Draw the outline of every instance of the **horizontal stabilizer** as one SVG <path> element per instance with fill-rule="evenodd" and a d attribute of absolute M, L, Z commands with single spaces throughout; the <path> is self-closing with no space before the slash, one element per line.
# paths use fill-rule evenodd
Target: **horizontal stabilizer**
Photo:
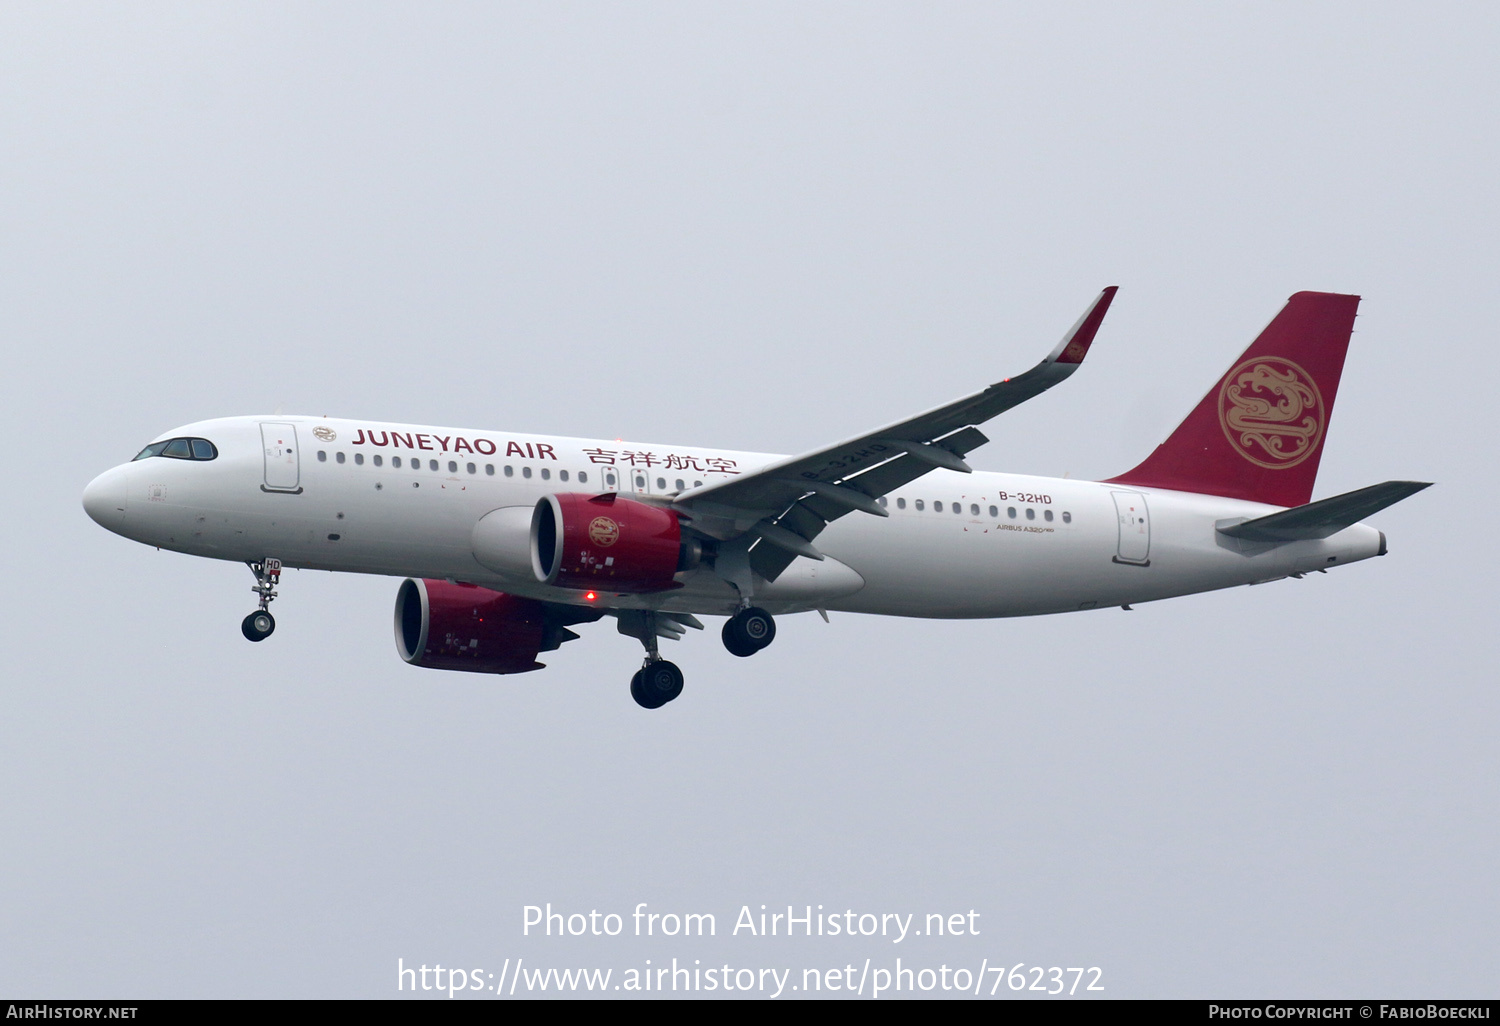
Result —
<path fill-rule="evenodd" d="M 1430 486 L 1431 482 L 1389 481 L 1251 520 L 1222 523 L 1216 527 L 1220 533 L 1230 537 L 1261 542 L 1280 542 L 1326 538 L 1403 499 Z"/>

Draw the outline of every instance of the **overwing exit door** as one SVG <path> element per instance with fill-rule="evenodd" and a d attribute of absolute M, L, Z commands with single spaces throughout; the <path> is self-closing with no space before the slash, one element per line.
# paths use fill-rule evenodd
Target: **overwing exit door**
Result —
<path fill-rule="evenodd" d="M 621 491 L 632 492 L 638 494 L 648 494 L 652 492 L 650 472 L 650 467 L 629 465 L 620 467 L 621 472 L 625 479 L 622 483 Z"/>

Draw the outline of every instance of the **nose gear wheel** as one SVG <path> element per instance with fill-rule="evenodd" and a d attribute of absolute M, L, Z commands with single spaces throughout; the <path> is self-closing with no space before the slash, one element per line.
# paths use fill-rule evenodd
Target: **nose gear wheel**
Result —
<path fill-rule="evenodd" d="M 259 642 L 270 636 L 275 628 L 275 620 L 268 611 L 256 611 L 246 616 L 241 625 L 242 633 L 247 640 L 254 642 Z"/>
<path fill-rule="evenodd" d="M 250 589 L 260 597 L 259 608 L 244 618 L 241 627 L 243 637 L 252 642 L 259 642 L 269 637 L 275 631 L 275 620 L 268 610 L 269 603 L 279 594 L 276 589 L 282 567 L 280 559 L 268 557 L 261 562 L 247 564 L 256 577 L 256 585 Z"/>

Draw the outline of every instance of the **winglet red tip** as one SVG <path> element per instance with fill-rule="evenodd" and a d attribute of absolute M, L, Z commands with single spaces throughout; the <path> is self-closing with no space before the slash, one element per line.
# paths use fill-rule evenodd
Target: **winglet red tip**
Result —
<path fill-rule="evenodd" d="M 1119 287 L 1112 285 L 1104 289 L 1091 307 L 1074 326 L 1059 345 L 1053 358 L 1054 363 L 1079 365 L 1084 359 Z"/>

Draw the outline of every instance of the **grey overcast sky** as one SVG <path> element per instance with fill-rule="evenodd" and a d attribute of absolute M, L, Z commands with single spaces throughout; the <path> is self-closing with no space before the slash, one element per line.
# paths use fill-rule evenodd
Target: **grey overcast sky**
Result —
<path fill-rule="evenodd" d="M 760 967 L 1100 966 L 1107 996 L 1495 996 L 1497 933 L 1496 473 L 1492 453 L 1497 267 L 1497 8 L 1479 4 L 500 4 L 57 4 L 0 5 L 0 313 L 6 470 L 0 761 L 0 995 L 33 997 L 396 997 L 397 961 L 500 973 L 502 963 L 627 969 L 668 963 Z M 171 426 L 218 415 L 293 412 L 794 452 L 912 413 L 1032 365 L 1105 284 L 1122 287 L 1086 366 L 1069 383 L 995 421 L 977 467 L 1093 478 L 1124 471 L 1167 434 L 1294 290 L 1363 295 L 1317 494 L 1400 477 L 1438 485 L 1376 517 L 1392 553 L 1327 575 L 1119 610 L 1005 622 L 784 617 L 777 644 L 749 661 L 727 656 L 711 631 L 675 646 L 688 692 L 660 715 L 642 713 L 626 694 L 639 646 L 598 624 L 530 676 L 493 678 L 410 669 L 393 652 L 394 579 L 289 573 L 272 643 L 247 646 L 237 625 L 253 603 L 244 567 L 153 551 L 96 528 L 78 504 L 86 481 Z M 977 914 L 978 937 L 757 939 L 730 932 L 740 908 Z M 522 937 L 523 906 L 576 911 L 710 912 L 715 938 Z"/>

